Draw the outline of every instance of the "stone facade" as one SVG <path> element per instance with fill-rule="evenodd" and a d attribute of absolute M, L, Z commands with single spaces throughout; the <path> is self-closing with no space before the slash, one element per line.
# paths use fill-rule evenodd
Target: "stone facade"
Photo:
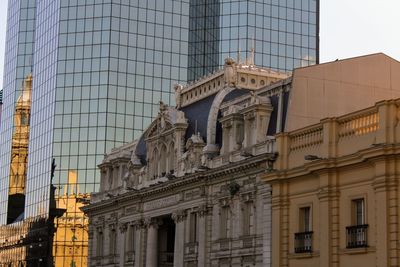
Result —
<path fill-rule="evenodd" d="M 400 160 L 400 99 L 380 101 L 375 106 L 341 116 L 321 120 L 320 123 L 290 132 L 278 134 L 275 139 L 279 156 L 274 164 L 275 172 L 264 175 L 263 180 L 272 186 L 272 219 L 273 267 L 320 266 L 399 266 L 400 262 L 398 239 L 399 241 L 400 215 L 399 211 L 400 201 L 399 172 Z"/>
<path fill-rule="evenodd" d="M 94 266 L 366 266 L 398 266 L 399 194 L 398 178 L 400 129 L 398 125 L 400 110 L 400 100 L 387 100 L 400 97 L 400 80 L 396 74 L 400 69 L 400 63 L 381 53 L 294 70 L 293 77 L 250 65 L 238 64 L 228 58 L 223 69 L 186 86 L 175 85 L 176 108 L 169 107 L 160 102 L 160 113 L 140 139 L 110 152 L 99 166 L 102 174 L 100 192 L 92 195 L 90 206 L 82 208 L 90 217 L 89 238 L 89 265 Z"/>
<path fill-rule="evenodd" d="M 276 157 L 275 140 L 273 136 L 277 131 L 276 124 L 282 125 L 283 96 L 289 89 L 287 75 L 249 65 L 236 64 L 232 59 L 228 59 L 223 69 L 185 87 L 179 85 L 175 86 L 177 108 L 160 104 L 159 114 L 140 139 L 110 152 L 99 166 L 101 173 L 100 192 L 92 194 L 90 205 L 82 208 L 89 217 L 89 266 L 271 266 L 271 187 L 260 180 L 261 175 L 270 169 Z"/>

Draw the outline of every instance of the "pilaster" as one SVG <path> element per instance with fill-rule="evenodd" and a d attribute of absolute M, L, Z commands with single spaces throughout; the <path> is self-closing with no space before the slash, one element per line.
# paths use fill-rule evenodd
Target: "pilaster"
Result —
<path fill-rule="evenodd" d="M 200 267 L 204 267 L 208 266 L 207 263 L 208 252 L 207 251 L 207 242 L 210 241 L 207 236 L 208 230 L 208 224 L 207 222 L 210 215 L 210 209 L 207 205 L 203 204 L 205 205 L 200 206 L 198 212 L 198 261 L 197 266 Z"/>
<path fill-rule="evenodd" d="M 185 223 L 186 217 L 187 219 L 186 212 L 183 210 L 178 210 L 172 214 L 172 218 L 175 222 L 176 228 L 175 228 L 174 261 L 174 266 L 178 267 L 183 266 L 184 266 L 184 251 L 185 229 Z"/>
<path fill-rule="evenodd" d="M 144 223 L 147 229 L 147 233 L 146 254 L 146 267 L 157 267 L 158 265 L 158 231 L 159 223 L 160 223 L 157 219 L 153 218 L 149 218 L 145 219 Z"/>
<path fill-rule="evenodd" d="M 289 213 L 288 190 L 288 185 L 285 183 L 274 183 L 272 190 L 273 193 L 272 198 L 272 229 L 280 229 L 280 230 L 272 232 L 272 247 L 274 248 L 272 251 L 272 267 L 288 267 L 289 237 Z"/>

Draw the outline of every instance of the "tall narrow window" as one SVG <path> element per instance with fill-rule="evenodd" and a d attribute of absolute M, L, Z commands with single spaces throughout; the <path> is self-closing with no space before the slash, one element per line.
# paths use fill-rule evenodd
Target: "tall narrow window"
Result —
<path fill-rule="evenodd" d="M 252 235 L 254 232 L 254 206 L 252 201 L 247 201 L 249 202 L 244 203 L 242 207 L 242 211 L 243 229 L 243 235 Z"/>
<path fill-rule="evenodd" d="M 300 208 L 300 212 L 299 217 L 300 221 L 299 224 L 299 228 L 300 232 L 307 232 L 311 231 L 311 226 L 310 211 L 310 207 L 302 207 L 304 208 Z"/>
<path fill-rule="evenodd" d="M 173 142 L 172 142 L 169 147 L 169 154 L 168 158 L 169 156 L 168 163 L 168 171 L 171 173 L 173 173 L 175 168 L 175 147 Z"/>
<path fill-rule="evenodd" d="M 362 198 L 360 199 L 356 199 L 352 200 L 352 204 L 353 214 L 352 218 L 353 220 L 353 225 L 364 225 L 365 223 L 365 208 L 364 199 Z"/>
<path fill-rule="evenodd" d="M 116 230 L 112 228 L 110 228 L 110 248 L 109 255 L 115 255 L 116 251 Z"/>
<path fill-rule="evenodd" d="M 295 253 L 308 253 L 312 252 L 312 235 L 313 235 L 311 223 L 311 207 L 303 207 L 299 209 L 299 232 L 295 233 Z"/>
<path fill-rule="evenodd" d="M 347 248 L 351 248 L 368 247 L 368 225 L 366 224 L 365 207 L 365 201 L 363 197 L 358 199 L 353 199 L 351 205 L 351 226 L 346 227 L 347 235 Z"/>
<path fill-rule="evenodd" d="M 159 170 L 159 175 L 164 176 L 165 176 L 166 172 L 167 164 L 167 147 L 163 144 L 160 151 L 159 162 L 160 169 Z"/>
<path fill-rule="evenodd" d="M 195 212 L 191 213 L 190 214 L 190 229 L 189 242 L 196 242 L 197 240 L 197 213 L 193 213 Z"/>
<path fill-rule="evenodd" d="M 129 262 L 133 261 L 133 257 L 135 248 L 135 243 L 134 245 L 135 239 L 135 228 L 133 225 L 129 225 L 131 226 L 128 226 L 125 238 L 126 241 L 125 250 L 126 261 Z"/>
<path fill-rule="evenodd" d="M 152 165 L 152 168 L 148 171 L 150 171 L 152 175 L 152 179 L 154 179 L 158 177 L 159 173 L 159 153 L 156 147 L 153 151 L 153 155 L 152 159 L 153 161 L 151 165 Z"/>
<path fill-rule="evenodd" d="M 104 243 L 103 233 L 101 229 L 98 229 L 97 232 L 97 242 L 96 253 L 96 257 L 100 257 L 103 256 L 103 241 Z"/>
<path fill-rule="evenodd" d="M 221 239 L 230 237 L 229 236 L 230 228 L 229 218 L 229 206 L 222 206 L 220 212 L 220 237 Z"/>

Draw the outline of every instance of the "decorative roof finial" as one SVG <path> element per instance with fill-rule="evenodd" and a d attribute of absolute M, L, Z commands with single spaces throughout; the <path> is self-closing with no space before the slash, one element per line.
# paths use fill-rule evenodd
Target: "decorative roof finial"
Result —
<path fill-rule="evenodd" d="M 255 65 L 254 61 L 255 63 L 255 40 L 253 36 L 253 45 L 251 49 L 251 53 L 249 63 L 250 66 L 254 66 Z"/>
<path fill-rule="evenodd" d="M 241 65 L 239 64 L 243 63 L 241 61 L 241 53 L 240 42 L 238 39 L 238 47 L 237 60 L 237 64 Z"/>

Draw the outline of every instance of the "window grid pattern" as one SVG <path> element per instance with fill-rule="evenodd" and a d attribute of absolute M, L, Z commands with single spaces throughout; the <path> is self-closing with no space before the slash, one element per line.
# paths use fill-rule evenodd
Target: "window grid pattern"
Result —
<path fill-rule="evenodd" d="M 26 77 L 32 70 L 35 26 L 35 1 L 10 0 L 8 4 L 7 30 L 4 73 L 3 86 L 3 101 L 0 132 L 0 224 L 7 224 L 7 206 L 9 186 L 9 181 L 11 157 L 12 135 L 15 130 L 14 122 L 15 104 L 23 89 L 22 83 Z"/>
<path fill-rule="evenodd" d="M 188 76 L 189 80 L 194 80 L 224 65 L 224 58 L 231 57 L 236 58 L 240 51 L 243 64 L 246 57 L 250 58 L 252 49 L 255 49 L 255 64 L 281 71 L 291 71 L 295 68 L 318 63 L 318 34 L 319 0 L 289 0 L 285 1 L 273 0 L 240 1 L 234 0 L 197 0 L 191 2 L 190 13 L 189 71 Z"/>
<path fill-rule="evenodd" d="M 54 88 L 55 93 L 53 127 L 52 154 L 57 164 L 54 183 L 58 186 L 60 196 L 70 194 L 69 189 L 77 193 L 89 193 L 98 190 L 100 177 L 96 166 L 102 161 L 105 152 L 139 137 L 141 133 L 158 113 L 159 101 L 169 104 L 174 100 L 171 90 L 173 84 L 186 81 L 188 30 L 188 17 L 189 3 L 185 1 L 115 1 L 105 0 L 93 1 L 89 0 L 81 1 L 59 1 L 58 20 L 58 38 L 56 76 Z M 66 233 L 57 233 L 55 243 L 58 248 L 67 248 L 69 240 L 60 238 L 69 234 L 70 228 L 57 229 Z M 70 254 L 68 250 L 57 254 L 62 259 L 56 259 L 57 265 L 70 266 Z M 83 215 L 77 207 L 69 209 L 66 216 L 78 218 Z M 75 252 L 74 257 L 86 259 L 85 250 Z M 76 227 L 75 237 L 84 236 L 84 228 Z M 73 244 L 85 246 L 85 240 L 76 239 Z M 63 205 L 70 206 L 71 198 L 63 198 Z M 85 260 L 79 261 L 75 260 L 75 265 L 84 264 Z"/>

